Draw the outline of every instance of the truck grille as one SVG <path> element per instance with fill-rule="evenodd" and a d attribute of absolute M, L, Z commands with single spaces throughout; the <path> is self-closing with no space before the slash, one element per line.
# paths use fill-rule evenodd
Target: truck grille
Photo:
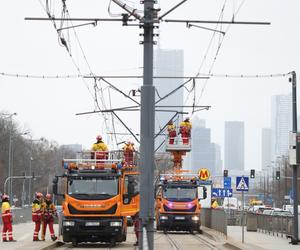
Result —
<path fill-rule="evenodd" d="M 163 205 L 164 210 L 167 212 L 195 212 L 196 210 L 196 205 L 188 209 L 172 209 L 168 207 L 165 205 Z"/>
<path fill-rule="evenodd" d="M 90 211 L 78 210 L 72 206 L 73 205 L 68 204 L 68 208 L 71 214 L 115 214 L 115 213 L 117 209 L 117 204 L 116 204 L 107 210 L 97 211 Z"/>

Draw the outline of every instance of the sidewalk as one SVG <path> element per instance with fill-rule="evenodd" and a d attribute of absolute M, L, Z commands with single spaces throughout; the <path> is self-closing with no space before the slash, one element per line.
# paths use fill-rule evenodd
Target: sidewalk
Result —
<path fill-rule="evenodd" d="M 231 249 L 260 250 L 258 249 L 275 250 L 285 250 L 294 249 L 292 250 L 298 249 L 300 250 L 300 245 L 293 245 L 289 244 L 290 240 L 285 237 L 285 234 L 283 237 L 279 236 L 275 236 L 259 232 L 247 232 L 245 226 L 244 231 L 244 243 L 242 243 L 242 226 L 228 226 L 227 229 L 228 236 L 227 237 L 227 245 L 230 249 L 230 245 L 237 247 Z"/>
<path fill-rule="evenodd" d="M 45 241 L 35 242 L 32 241 L 33 236 L 34 224 L 33 222 L 29 222 L 27 223 L 13 224 L 13 236 L 16 241 L 17 239 L 17 242 L 2 242 L 1 238 L 0 245 L 0 249 L 13 250 L 29 250 L 44 249 L 54 244 L 49 235 L 49 230 L 47 227 L 46 235 L 46 239 Z M 56 235 L 58 231 L 58 224 L 54 224 L 54 228 Z"/>

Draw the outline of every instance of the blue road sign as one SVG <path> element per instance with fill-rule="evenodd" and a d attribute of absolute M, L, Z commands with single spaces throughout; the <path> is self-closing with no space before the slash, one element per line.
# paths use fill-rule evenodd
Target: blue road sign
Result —
<path fill-rule="evenodd" d="M 212 190 L 212 196 L 215 197 L 223 197 L 221 198 L 228 197 L 232 197 L 233 192 L 231 191 L 234 191 L 230 188 L 231 189 L 214 188 Z"/>
<path fill-rule="evenodd" d="M 231 177 L 224 177 L 224 188 L 226 189 L 230 189 L 231 187 Z"/>
<path fill-rule="evenodd" d="M 236 191 L 248 191 L 249 189 L 249 177 L 239 176 L 241 177 L 236 177 Z"/>

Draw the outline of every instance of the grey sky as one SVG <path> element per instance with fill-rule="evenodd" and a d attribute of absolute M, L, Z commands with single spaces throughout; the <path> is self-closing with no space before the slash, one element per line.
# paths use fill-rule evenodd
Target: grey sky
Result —
<path fill-rule="evenodd" d="M 277 0 L 227 0 L 223 20 L 232 20 L 232 14 L 244 2 L 235 19 L 237 21 L 270 21 L 272 26 L 257 26 L 233 25 L 229 28 L 215 63 L 212 74 L 259 74 L 286 73 L 293 70 L 298 71 L 300 65 L 299 56 L 300 34 L 297 26 L 300 22 L 300 2 L 296 0 L 283 1 Z M 101 115 L 75 116 L 75 113 L 95 110 L 91 94 L 93 86 L 93 80 L 70 79 L 50 80 L 17 78 L 0 76 L 0 110 L 18 113 L 17 120 L 27 128 L 31 128 L 34 138 L 44 136 L 61 144 L 80 143 L 88 148 L 97 134 L 106 132 Z M 212 128 L 212 140 L 223 147 L 224 129 L 224 120 L 245 121 L 245 162 L 246 168 L 260 168 L 261 136 L 261 128 L 270 126 L 271 95 L 288 93 L 291 87 L 286 78 L 265 78 L 253 79 L 211 78 L 206 84 L 203 95 L 198 104 L 212 106 L 211 110 L 198 113 L 199 118 L 206 120 L 207 127 Z M 0 28 L 1 32 L 0 49 L 0 72 L 39 75 L 55 75 L 78 74 L 70 57 L 64 48 L 59 45 L 57 35 L 51 23 L 44 21 L 25 21 L 23 17 L 46 17 L 45 12 L 38 0 L 11 0 L 0 2 Z M 142 60 L 142 47 L 139 43 L 141 30 L 136 27 L 124 27 L 119 23 L 98 23 L 97 27 L 87 26 L 75 29 L 92 71 L 96 74 L 141 74 Z M 195 28 L 187 29 L 185 24 L 175 24 L 161 23 L 160 28 L 160 47 L 166 49 L 184 49 L 185 57 L 185 75 L 195 75 L 198 71 L 213 33 Z M 224 2 L 219 0 L 202 1 L 198 0 L 189 0 L 167 18 L 184 19 L 217 20 Z M 108 0 L 93 0 L 87 1 L 74 0 L 66 1 L 71 17 L 107 17 Z M 79 66 L 83 74 L 90 73 L 71 29 L 71 49 L 74 60 Z M 110 81 L 127 93 L 132 89 L 140 86 L 141 80 L 114 80 Z M 131 112 L 121 115 L 135 132 L 139 133 L 139 114 Z M 207 73 L 219 40 L 215 38 L 213 49 L 207 56 L 207 60 L 201 73 Z M 111 100 L 114 107 L 133 104 L 111 92 Z M 162 13 L 180 1 L 161 1 Z M 60 1 L 51 1 L 58 18 L 60 10 Z M 197 81 L 198 97 L 206 81 Z M 111 12 L 116 13 L 123 12 L 112 3 Z M 105 88 L 104 94 L 108 105 L 108 92 Z M 117 132 L 125 132 L 117 123 Z M 139 3 L 135 0 L 126 3 Z M 214 24 L 206 27 L 214 28 Z M 225 31 L 227 26 L 222 26 Z M 141 5 L 135 5 L 141 9 Z"/>

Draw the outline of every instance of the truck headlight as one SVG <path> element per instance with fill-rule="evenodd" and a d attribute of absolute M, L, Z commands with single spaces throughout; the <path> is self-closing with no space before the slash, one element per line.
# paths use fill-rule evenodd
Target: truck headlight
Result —
<path fill-rule="evenodd" d="M 115 222 L 110 222 L 110 226 L 113 227 L 121 227 L 122 226 L 122 222 L 120 221 L 113 221 Z"/>
<path fill-rule="evenodd" d="M 63 221 L 63 226 L 74 226 L 75 224 L 75 222 L 73 221 Z"/>
<path fill-rule="evenodd" d="M 160 216 L 160 220 L 168 220 L 168 216 Z"/>
<path fill-rule="evenodd" d="M 192 216 L 192 218 L 191 219 L 196 222 L 200 220 L 199 216 Z"/>

